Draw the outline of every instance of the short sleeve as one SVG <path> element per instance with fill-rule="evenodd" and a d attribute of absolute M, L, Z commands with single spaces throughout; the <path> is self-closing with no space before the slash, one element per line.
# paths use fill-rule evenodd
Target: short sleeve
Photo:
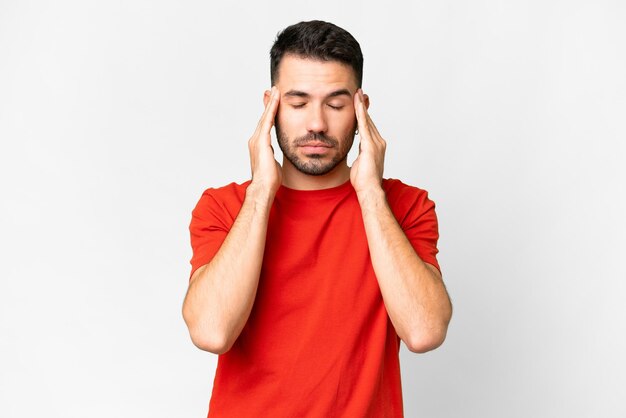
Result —
<path fill-rule="evenodd" d="M 190 278 L 199 267 L 210 262 L 218 251 L 231 228 L 241 207 L 245 190 L 241 190 L 239 185 L 233 184 L 221 189 L 209 189 L 204 192 L 192 212 L 192 216 L 189 228 L 192 251 Z"/>
<path fill-rule="evenodd" d="M 428 196 L 428 192 L 418 188 L 406 185 L 395 179 L 388 189 L 388 200 L 394 214 L 404 232 L 417 254 L 423 261 L 432 265 L 441 271 L 437 258 L 438 250 L 437 245 L 439 237 L 437 216 L 435 210 L 435 203 Z"/>

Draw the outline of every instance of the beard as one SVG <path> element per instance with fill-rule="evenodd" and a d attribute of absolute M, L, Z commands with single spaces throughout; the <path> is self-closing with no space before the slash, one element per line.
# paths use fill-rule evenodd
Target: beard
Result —
<path fill-rule="evenodd" d="M 278 144 L 285 158 L 297 169 L 301 172 L 308 175 L 319 176 L 324 175 L 330 172 L 341 163 L 345 161 L 353 143 L 356 129 L 356 122 L 354 129 L 340 141 L 334 137 L 328 136 L 323 133 L 310 133 L 304 136 L 298 137 L 291 142 L 287 136 L 280 127 L 276 120 L 275 125 Z M 331 147 L 336 151 L 334 155 L 308 154 L 305 159 L 297 155 L 297 148 L 313 141 L 320 142 Z"/>

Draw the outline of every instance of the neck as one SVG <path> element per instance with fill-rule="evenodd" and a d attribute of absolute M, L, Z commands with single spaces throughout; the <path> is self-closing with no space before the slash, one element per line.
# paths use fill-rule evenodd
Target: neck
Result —
<path fill-rule="evenodd" d="M 300 171 L 290 163 L 287 159 L 283 158 L 282 171 L 282 184 L 290 189 L 303 190 L 318 190 L 331 188 L 340 186 L 350 179 L 350 170 L 345 160 L 339 164 L 330 172 L 326 174 L 317 176 L 305 174 Z"/>

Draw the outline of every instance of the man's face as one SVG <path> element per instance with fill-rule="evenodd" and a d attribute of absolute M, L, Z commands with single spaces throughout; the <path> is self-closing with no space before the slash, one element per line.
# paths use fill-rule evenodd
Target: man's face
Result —
<path fill-rule="evenodd" d="M 346 157 L 353 143 L 357 125 L 353 98 L 357 88 L 354 72 L 351 67 L 336 61 L 320 61 L 288 55 L 281 60 L 278 71 L 278 79 L 276 83 L 281 95 L 281 99 L 275 122 L 278 143 L 286 159 L 283 164 L 291 164 L 301 172 L 310 175 L 325 175 L 341 164 L 346 164 Z"/>

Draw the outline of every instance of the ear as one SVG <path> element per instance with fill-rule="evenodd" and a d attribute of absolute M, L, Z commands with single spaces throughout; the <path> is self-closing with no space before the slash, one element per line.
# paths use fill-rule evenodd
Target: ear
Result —
<path fill-rule="evenodd" d="M 366 94 L 363 95 L 363 96 L 366 109 L 369 109 L 370 102 L 369 100 L 369 96 Z"/>
<path fill-rule="evenodd" d="M 271 95 L 271 91 L 269 90 L 265 90 L 263 97 L 263 98 L 264 107 L 266 107 L 270 100 Z"/>

